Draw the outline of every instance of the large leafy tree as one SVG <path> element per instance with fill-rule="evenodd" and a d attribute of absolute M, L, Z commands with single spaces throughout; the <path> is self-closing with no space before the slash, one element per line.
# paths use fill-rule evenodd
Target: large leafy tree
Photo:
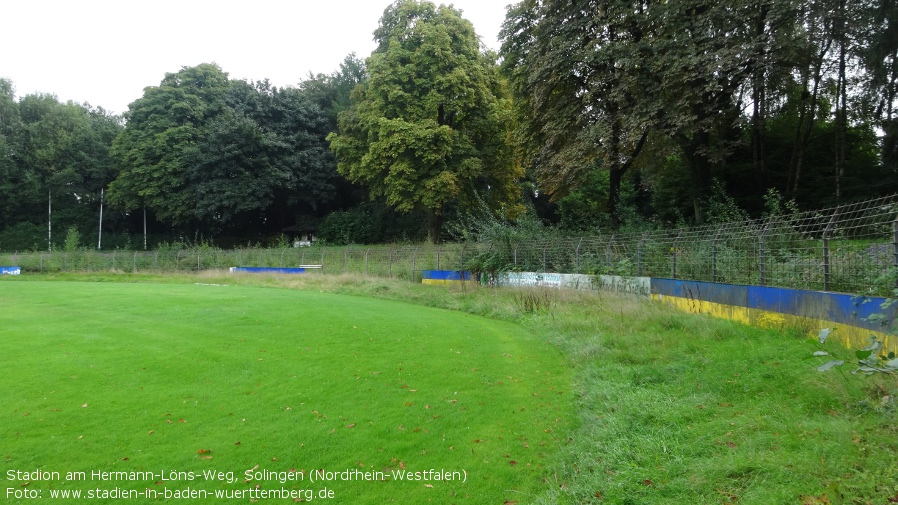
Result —
<path fill-rule="evenodd" d="M 277 227 L 293 224 L 296 212 L 311 212 L 334 197 L 336 173 L 335 164 L 324 140 L 328 132 L 328 123 L 323 111 L 309 100 L 296 88 L 274 88 L 266 81 L 252 83 L 233 81 L 226 96 L 224 111 L 208 125 L 206 138 L 201 148 L 198 163 L 188 169 L 188 176 L 196 188 L 196 216 L 213 216 L 224 223 L 243 213 L 243 219 L 236 223 L 263 226 L 266 220 Z"/>
<path fill-rule="evenodd" d="M 337 122 L 338 114 L 352 106 L 351 95 L 354 88 L 366 78 L 366 69 L 364 60 L 358 58 L 354 52 L 344 58 L 337 71 L 327 74 L 310 75 L 299 84 L 299 88 L 307 98 L 317 105 L 324 111 L 327 118 L 330 132 L 336 132 L 338 127 Z"/>
<path fill-rule="evenodd" d="M 607 211 L 615 222 L 622 179 L 646 144 L 655 116 L 656 102 L 645 99 L 658 93 L 657 78 L 641 60 L 650 49 L 646 44 L 648 1 L 612 0 L 602 2 L 559 0 L 525 0 L 510 8 L 503 30 L 503 68 L 513 84 L 520 123 L 519 133 L 529 164 L 533 168 L 539 184 L 558 200 L 590 178 L 597 167 L 608 170 Z"/>
<path fill-rule="evenodd" d="M 220 233 L 229 228 L 278 229 L 292 223 L 294 211 L 299 207 L 312 209 L 333 196 L 336 174 L 332 157 L 324 140 L 328 130 L 326 117 L 320 109 L 295 88 L 276 89 L 266 81 L 254 83 L 230 79 L 216 64 L 200 64 L 166 76 L 159 86 L 146 89 L 143 97 L 130 105 L 125 131 L 115 140 L 114 149 L 121 171 L 110 188 L 110 199 L 125 208 L 132 209 L 147 206 L 161 221 L 177 225 L 197 225 L 212 233 Z"/>
<path fill-rule="evenodd" d="M 19 212 L 25 212 L 24 220 L 33 221 L 35 216 L 46 215 L 48 204 L 52 203 L 54 220 L 64 227 L 77 226 L 83 229 L 92 224 L 99 207 L 100 192 L 113 178 L 113 168 L 109 152 L 111 142 L 121 129 L 120 119 L 100 109 L 71 102 L 61 103 L 53 95 L 37 94 L 24 97 L 18 104 L 18 129 L 16 137 L 16 160 L 15 180 L 19 190 L 15 199 Z"/>
<path fill-rule="evenodd" d="M 515 202 L 518 193 L 516 182 L 520 175 L 506 142 L 506 106 L 493 56 L 481 52 L 478 38 L 472 26 L 455 8 L 412 0 L 398 0 L 386 9 L 374 34 L 378 47 L 366 61 L 368 78 L 356 87 L 353 96 L 353 106 L 339 115 L 339 133 L 330 135 L 331 148 L 337 156 L 339 171 L 352 181 L 365 185 L 373 198 L 383 197 L 388 204 L 400 211 L 425 210 L 429 216 L 431 241 L 439 241 L 444 214 L 449 208 L 473 203 L 478 195 L 498 208 Z"/>
<path fill-rule="evenodd" d="M 33 203 L 40 192 L 39 187 L 39 180 L 33 172 L 26 172 L 20 163 L 22 154 L 21 136 L 22 126 L 18 104 L 15 100 L 13 83 L 5 79 L 0 79 L 0 230 L 20 220 L 27 214 L 28 204 Z"/>
<path fill-rule="evenodd" d="M 228 89 L 228 76 L 215 64 L 202 64 L 195 67 L 185 67 L 180 72 L 167 74 L 159 86 L 145 88 L 143 96 L 131 104 L 125 115 L 126 127 L 113 144 L 113 152 L 121 171 L 110 187 L 110 200 L 128 210 L 144 207 L 151 209 L 161 220 L 177 224 L 188 222 L 195 217 L 195 191 L 188 183 L 188 169 L 196 163 L 201 144 L 206 140 L 206 125 L 222 113 L 224 95 Z"/>

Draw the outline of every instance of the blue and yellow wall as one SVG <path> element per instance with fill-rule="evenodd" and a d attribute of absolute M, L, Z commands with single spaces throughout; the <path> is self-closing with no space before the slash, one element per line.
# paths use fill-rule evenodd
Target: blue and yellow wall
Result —
<path fill-rule="evenodd" d="M 470 272 L 464 271 L 442 270 L 422 270 L 422 283 L 425 284 L 434 285 L 459 284 L 463 282 L 470 282 L 472 278 Z"/>
<path fill-rule="evenodd" d="M 625 292 L 647 297 L 673 306 L 687 312 L 704 314 L 768 328 L 780 328 L 793 327 L 805 330 L 809 336 L 816 336 L 821 328 L 835 329 L 830 338 L 840 341 L 847 347 L 857 349 L 867 348 L 871 334 L 882 340 L 886 351 L 898 352 L 898 336 L 892 334 L 882 321 L 892 321 L 896 314 L 896 304 L 886 304 L 886 299 L 879 297 L 862 297 L 845 294 L 771 287 L 729 284 L 648 277 L 624 277 L 528 272 L 506 273 L 500 280 L 499 285 L 510 286 L 535 286 L 559 288 L 581 288 Z M 883 315 L 883 320 L 876 320 L 875 315 Z"/>
<path fill-rule="evenodd" d="M 881 307 L 886 300 L 878 297 L 859 297 L 846 294 L 757 286 L 739 285 L 657 278 L 651 278 L 651 298 L 674 306 L 688 312 L 706 314 L 764 327 L 780 328 L 789 326 L 802 328 L 815 335 L 821 328 L 834 328 L 833 337 L 848 347 L 861 349 L 867 347 L 870 335 L 874 334 L 883 340 L 885 351 L 898 351 L 896 337 L 888 334 L 881 321 L 871 320 L 873 314 L 883 314 L 889 321 L 895 314 L 895 306 Z"/>

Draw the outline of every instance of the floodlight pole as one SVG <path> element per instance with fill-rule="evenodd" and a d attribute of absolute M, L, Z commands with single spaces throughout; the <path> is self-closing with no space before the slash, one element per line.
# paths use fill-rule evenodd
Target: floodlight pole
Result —
<path fill-rule="evenodd" d="M 48 251 L 52 251 L 52 238 L 51 234 L 52 224 L 52 190 L 49 190 L 48 193 Z"/>
<path fill-rule="evenodd" d="M 101 250 L 102 229 L 103 215 L 103 206 L 104 192 L 104 188 L 101 188 L 101 200 L 100 205 L 99 224 L 98 241 L 98 245 L 97 250 Z"/>

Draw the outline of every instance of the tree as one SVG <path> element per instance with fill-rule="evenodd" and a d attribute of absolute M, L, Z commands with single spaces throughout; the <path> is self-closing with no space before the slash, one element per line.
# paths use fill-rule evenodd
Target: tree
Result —
<path fill-rule="evenodd" d="M 215 64 L 202 64 L 195 67 L 185 67 L 177 73 L 168 73 L 158 86 L 145 88 L 143 96 L 129 105 L 129 111 L 125 113 L 126 128 L 114 141 L 113 150 L 120 172 L 109 188 L 109 200 L 128 211 L 142 207 L 150 208 L 160 219 L 176 224 L 183 224 L 195 218 L 195 191 L 188 183 L 188 170 L 196 161 L 199 147 L 205 139 L 205 126 L 222 112 L 223 98 L 229 86 L 227 75 Z"/>
<path fill-rule="evenodd" d="M 445 213 L 449 207 L 471 205 L 478 194 L 499 209 L 514 202 L 518 195 L 516 182 L 520 174 L 506 142 L 505 114 L 501 85 L 492 55 L 481 53 L 478 39 L 471 24 L 455 8 L 412 0 L 398 0 L 386 9 L 374 34 L 378 47 L 366 61 L 368 76 L 353 92 L 353 106 L 339 114 L 339 133 L 328 136 L 338 161 L 338 171 L 350 180 L 367 186 L 372 198 L 384 197 L 389 205 L 404 212 L 416 209 L 427 210 L 429 217 L 429 238 L 435 242 L 439 240 Z"/>
<path fill-rule="evenodd" d="M 503 30 L 503 69 L 511 81 L 518 106 L 519 134 L 529 165 L 533 166 L 539 184 L 558 200 L 587 180 L 595 180 L 591 173 L 597 167 L 609 171 L 606 210 L 616 225 L 618 221 L 617 207 L 623 178 L 643 149 L 651 129 L 654 115 L 651 103 L 643 98 L 656 92 L 656 79 L 637 61 L 648 48 L 644 46 L 646 1 L 616 0 L 598 3 L 560 0 L 525 0 L 510 9 Z"/>
<path fill-rule="evenodd" d="M 338 70 L 330 74 L 322 74 L 314 75 L 310 74 L 308 78 L 299 83 L 299 88 L 307 98 L 320 107 L 328 118 L 329 132 L 335 132 L 338 128 L 337 120 L 339 113 L 349 108 L 352 104 L 350 96 L 354 88 L 366 78 L 365 62 L 357 57 L 355 53 L 350 53 L 340 64 Z"/>
<path fill-rule="evenodd" d="M 121 171 L 110 188 L 110 201 L 124 208 L 135 209 L 146 205 L 161 221 L 177 225 L 196 225 L 213 234 L 229 228 L 279 229 L 292 224 L 294 207 L 314 208 L 333 196 L 336 174 L 333 160 L 324 140 L 327 133 L 327 121 L 323 112 L 295 88 L 276 89 L 266 81 L 254 83 L 230 79 L 216 64 L 201 64 L 166 76 L 158 87 L 147 88 L 143 97 L 131 104 L 125 130 L 114 142 L 115 152 Z"/>
<path fill-rule="evenodd" d="M 22 125 L 18 105 L 15 100 L 13 83 L 5 79 L 0 79 L 0 229 L 13 225 L 28 213 L 27 203 L 34 200 L 36 195 L 40 192 L 38 178 L 32 173 L 26 172 L 20 163 L 22 152 L 21 139 Z"/>

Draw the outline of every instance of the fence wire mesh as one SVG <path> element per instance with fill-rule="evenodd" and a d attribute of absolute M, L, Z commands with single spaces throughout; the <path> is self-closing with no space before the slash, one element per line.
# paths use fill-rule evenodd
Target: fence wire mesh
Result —
<path fill-rule="evenodd" d="M 587 237 L 556 237 L 516 242 L 355 246 L 319 246 L 300 248 L 222 250 L 208 247 L 175 250 L 102 252 L 86 250 L 66 252 L 35 252 L 0 255 L 0 262 L 21 267 L 24 272 L 85 271 L 117 270 L 139 272 L 192 271 L 240 266 L 277 267 L 321 266 L 314 271 L 420 279 L 422 270 L 440 269 L 449 270 L 469 269 L 477 272 L 526 271 L 647 276 L 864 294 L 888 295 L 895 286 L 894 272 L 898 269 L 898 194 L 880 198 L 813 211 L 749 221 L 640 233 L 598 235 Z"/>

